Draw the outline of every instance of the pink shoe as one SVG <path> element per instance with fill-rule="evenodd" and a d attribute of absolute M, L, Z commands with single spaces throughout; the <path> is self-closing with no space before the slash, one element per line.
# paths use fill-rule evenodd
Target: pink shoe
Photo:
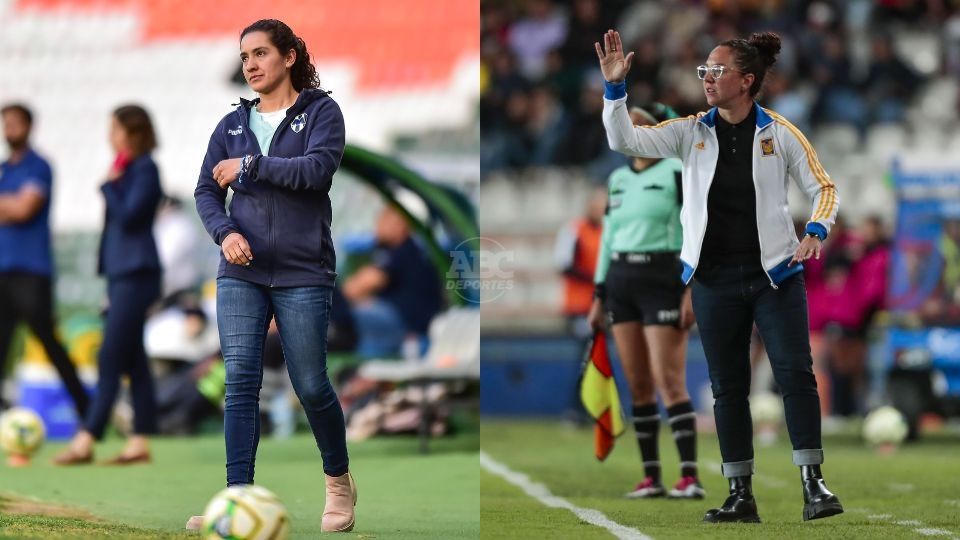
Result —
<path fill-rule="evenodd" d="M 652 477 L 648 476 L 634 488 L 634 490 L 625 494 L 626 498 L 634 499 L 639 498 L 652 498 L 663 497 L 666 493 L 664 487 L 659 483 L 655 483 Z"/>
<path fill-rule="evenodd" d="M 321 532 L 347 532 L 353 529 L 355 522 L 355 508 L 357 497 L 357 489 L 351 474 L 348 472 L 338 477 L 325 476 L 326 486 L 326 498 L 321 527 Z"/>
<path fill-rule="evenodd" d="M 706 494 L 704 489 L 695 476 L 683 476 L 668 494 L 668 498 L 691 499 L 703 499 Z"/>

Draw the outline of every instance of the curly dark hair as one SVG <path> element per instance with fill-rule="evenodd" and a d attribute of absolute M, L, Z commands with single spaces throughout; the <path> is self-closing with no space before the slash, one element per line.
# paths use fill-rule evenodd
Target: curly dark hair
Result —
<path fill-rule="evenodd" d="M 718 45 L 729 47 L 735 52 L 737 69 L 746 74 L 752 74 L 756 77 L 749 90 L 751 97 L 755 97 L 760 92 L 766 74 L 776 61 L 781 48 L 781 40 L 777 34 L 769 32 L 753 33 L 749 39 L 734 39 L 723 41 Z"/>
<path fill-rule="evenodd" d="M 299 92 L 306 88 L 314 88 L 321 89 L 320 82 L 316 69 L 312 62 L 304 40 L 296 35 L 289 26 L 280 20 L 272 19 L 261 19 L 244 28 L 240 34 L 240 40 L 249 33 L 257 31 L 265 32 L 274 46 L 284 55 L 292 49 L 296 54 L 296 59 L 290 70 L 291 83 L 294 89 Z"/>

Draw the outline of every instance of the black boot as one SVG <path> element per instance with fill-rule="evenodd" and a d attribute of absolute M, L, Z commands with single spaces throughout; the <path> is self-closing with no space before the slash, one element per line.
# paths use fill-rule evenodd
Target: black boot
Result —
<path fill-rule="evenodd" d="M 729 478 L 730 486 L 730 495 L 720 508 L 708 510 L 704 517 L 704 522 L 712 523 L 731 522 L 737 522 L 760 523 L 755 500 L 752 493 L 752 476 L 747 476 Z"/>
<path fill-rule="evenodd" d="M 801 466 L 801 475 L 804 500 L 803 521 L 828 517 L 842 513 L 843 509 L 839 499 L 826 488 L 819 465 Z"/>

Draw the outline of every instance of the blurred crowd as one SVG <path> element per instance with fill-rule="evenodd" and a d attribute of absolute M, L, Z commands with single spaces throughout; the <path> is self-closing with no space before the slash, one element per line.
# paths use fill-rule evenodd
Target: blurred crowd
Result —
<path fill-rule="evenodd" d="M 600 180 L 624 161 L 608 149 L 600 117 L 602 106 L 602 82 L 593 45 L 608 27 L 619 30 L 627 50 L 636 52 L 627 82 L 630 100 L 639 105 L 658 100 L 671 106 L 682 116 L 705 109 L 701 84 L 694 72 L 720 40 L 749 36 L 754 31 L 775 31 L 782 37 L 783 49 L 759 101 L 784 115 L 802 130 L 824 123 L 850 123 L 862 133 L 873 124 L 903 121 L 907 106 L 927 78 L 942 75 L 960 76 L 960 3 L 949 0 L 855 0 L 850 2 L 790 0 L 684 0 L 669 2 L 658 0 L 528 0 L 521 2 L 482 0 L 481 122 L 483 127 L 481 175 L 499 170 L 551 164 L 585 166 L 591 177 Z M 920 54 L 907 58 L 898 51 L 894 37 L 902 29 L 930 31 L 942 41 L 941 56 Z M 959 103 L 943 103 L 943 107 L 958 108 Z"/>
<path fill-rule="evenodd" d="M 808 302 L 811 345 L 821 398 L 823 413 L 835 416 L 852 416 L 866 412 L 869 389 L 869 347 L 870 331 L 878 314 L 887 307 L 888 283 L 891 243 L 880 216 L 871 216 L 852 227 L 841 217 L 837 221 L 819 259 L 810 259 L 804 263 Z M 797 223 L 798 231 L 802 231 L 805 224 Z"/>

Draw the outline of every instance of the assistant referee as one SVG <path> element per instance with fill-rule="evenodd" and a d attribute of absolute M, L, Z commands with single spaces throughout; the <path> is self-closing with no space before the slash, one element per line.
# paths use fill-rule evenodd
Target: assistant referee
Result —
<path fill-rule="evenodd" d="M 621 362 L 629 383 L 632 400 L 632 415 L 645 476 L 635 488 L 626 494 L 626 498 L 652 498 L 666 496 L 673 498 L 699 499 L 706 496 L 697 475 L 695 415 L 686 387 L 685 374 L 688 330 L 694 321 L 690 292 L 677 277 L 681 267 L 679 256 L 682 240 L 680 213 L 682 204 L 681 163 L 678 159 L 634 158 L 630 165 L 619 168 L 610 175 L 608 201 L 594 281 L 597 293 L 587 320 L 596 329 L 602 328 L 605 319 L 601 302 L 605 304 Z M 662 485 L 658 443 L 660 420 L 656 393 L 664 404 L 680 459 L 680 479 L 668 493 Z M 652 125 L 664 119 L 677 117 L 673 110 L 660 104 L 651 104 L 645 109 L 635 107 L 630 110 L 631 121 L 636 125 Z"/>

